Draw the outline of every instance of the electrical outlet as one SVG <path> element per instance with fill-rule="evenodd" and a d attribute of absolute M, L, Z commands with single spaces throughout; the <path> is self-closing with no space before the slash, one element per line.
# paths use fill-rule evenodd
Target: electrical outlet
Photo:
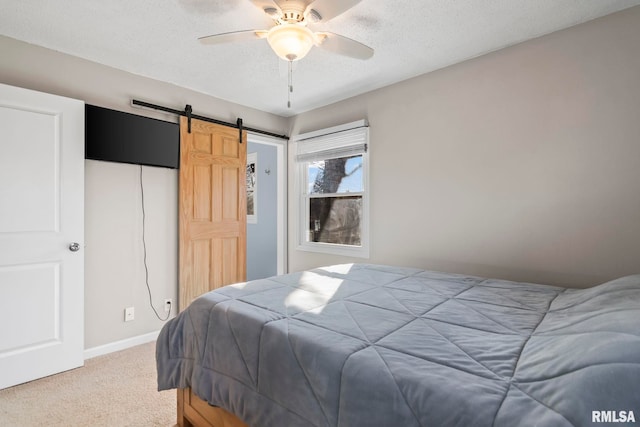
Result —
<path fill-rule="evenodd" d="M 129 308 L 125 308 L 125 316 L 124 321 L 126 322 L 135 320 L 134 319 L 134 307 L 127 307 Z"/>
<path fill-rule="evenodd" d="M 164 309 L 165 313 L 169 313 L 171 311 L 172 303 L 172 299 L 165 299 L 164 302 Z"/>

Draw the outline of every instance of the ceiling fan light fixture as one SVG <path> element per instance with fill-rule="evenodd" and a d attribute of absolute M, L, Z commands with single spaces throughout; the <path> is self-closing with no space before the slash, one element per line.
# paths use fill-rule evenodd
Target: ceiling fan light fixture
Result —
<path fill-rule="evenodd" d="M 294 61 L 304 58 L 315 43 L 314 33 L 306 27 L 298 24 L 285 24 L 278 25 L 269 30 L 267 37 L 267 41 L 275 53 L 281 58 L 288 61 Z"/>

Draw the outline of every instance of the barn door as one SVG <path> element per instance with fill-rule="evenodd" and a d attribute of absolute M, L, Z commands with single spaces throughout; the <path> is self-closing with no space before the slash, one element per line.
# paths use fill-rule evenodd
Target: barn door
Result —
<path fill-rule="evenodd" d="M 0 389 L 83 365 L 84 326 L 84 102 L 0 84 L 0 344 Z"/>
<path fill-rule="evenodd" d="M 237 129 L 192 119 L 190 134 L 186 118 L 182 117 L 180 122 L 181 148 L 179 195 L 179 305 L 181 310 L 187 307 L 194 298 L 215 288 L 246 280 L 246 133 L 243 132 L 241 144 Z"/>

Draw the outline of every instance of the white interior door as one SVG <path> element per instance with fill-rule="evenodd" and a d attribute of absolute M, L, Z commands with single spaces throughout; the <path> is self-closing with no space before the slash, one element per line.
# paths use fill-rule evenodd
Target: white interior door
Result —
<path fill-rule="evenodd" d="M 84 324 L 84 102 L 0 84 L 0 389 L 83 365 Z"/>

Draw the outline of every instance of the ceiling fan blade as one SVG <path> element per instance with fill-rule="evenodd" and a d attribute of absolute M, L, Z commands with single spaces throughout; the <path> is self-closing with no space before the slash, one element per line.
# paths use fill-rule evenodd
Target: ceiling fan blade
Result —
<path fill-rule="evenodd" d="M 254 40 L 266 37 L 268 31 L 264 30 L 246 30 L 244 31 L 237 31 L 217 34 L 201 37 L 197 39 L 202 43 L 208 45 Z"/>
<path fill-rule="evenodd" d="M 362 0 L 314 0 L 307 8 L 304 15 L 307 16 L 313 9 L 320 15 L 320 19 L 315 19 L 316 22 L 321 21 L 325 22 L 345 12 L 353 7 Z"/>
<path fill-rule="evenodd" d="M 320 33 L 315 33 L 319 40 L 319 47 L 331 52 L 350 57 L 365 60 L 371 58 L 375 51 L 370 47 L 352 39 L 334 33 L 326 32 L 318 32 Z"/>

